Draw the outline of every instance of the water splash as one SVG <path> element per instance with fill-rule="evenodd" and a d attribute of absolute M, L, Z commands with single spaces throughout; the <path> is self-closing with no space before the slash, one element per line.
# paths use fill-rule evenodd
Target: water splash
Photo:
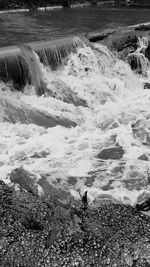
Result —
<path fill-rule="evenodd" d="M 149 40 L 148 36 L 141 36 L 143 37 L 139 37 L 139 44 L 140 44 L 139 48 L 140 50 L 144 48 L 144 49 L 147 48 L 149 41 Z"/>
<path fill-rule="evenodd" d="M 147 171 L 150 167 L 149 159 L 150 155 L 149 147 L 150 143 L 150 130 L 149 123 L 150 117 L 149 104 L 150 98 L 148 90 L 143 90 L 143 82 L 141 78 L 132 72 L 128 64 L 120 60 L 105 47 L 99 44 L 95 44 L 93 50 L 89 47 L 82 47 L 78 48 L 76 53 L 71 53 L 65 65 L 53 72 L 49 67 L 41 65 L 41 69 L 44 80 L 47 84 L 47 90 L 51 90 L 54 94 L 59 88 L 59 96 L 51 96 L 48 94 L 44 97 L 39 97 L 34 94 L 30 95 L 21 94 L 16 96 L 19 102 L 23 103 L 26 108 L 35 109 L 43 113 L 47 112 L 53 116 L 63 116 L 75 122 L 77 126 L 70 128 L 60 126 L 56 126 L 51 128 L 40 127 L 34 124 L 21 124 L 1 123 L 0 158 L 0 172 L 1 178 L 9 182 L 9 175 L 16 168 L 23 167 L 28 173 L 33 175 L 36 182 L 39 185 L 45 190 L 63 190 L 69 193 L 76 198 L 79 198 L 78 189 L 80 188 L 82 192 L 87 191 L 91 201 L 106 202 L 114 201 L 134 204 L 137 199 L 144 193 L 144 186 L 147 175 Z M 65 88 L 87 103 L 87 107 L 79 106 L 75 106 L 74 103 L 68 103 L 64 102 Z M 7 97 L 2 90 L 3 98 Z"/>

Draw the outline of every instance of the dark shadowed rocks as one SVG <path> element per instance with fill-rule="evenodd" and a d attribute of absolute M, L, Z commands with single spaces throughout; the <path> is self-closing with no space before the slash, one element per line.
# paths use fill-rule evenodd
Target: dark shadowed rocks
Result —
<path fill-rule="evenodd" d="M 146 25 L 147 24 L 142 24 L 136 27 L 135 28 L 136 31 L 150 31 L 150 24 Z"/>
<path fill-rule="evenodd" d="M 148 82 L 147 81 L 144 85 L 144 89 L 150 89 L 150 83 Z"/>
<path fill-rule="evenodd" d="M 144 154 L 143 154 L 138 158 L 139 160 L 148 161 L 149 160 L 148 156 Z"/>
<path fill-rule="evenodd" d="M 116 147 L 112 147 L 104 149 L 96 156 L 100 159 L 106 160 L 110 159 L 114 160 L 121 159 L 123 156 L 125 152 L 121 146 L 114 146 Z"/>
<path fill-rule="evenodd" d="M 112 48 L 118 51 L 118 52 L 123 50 L 129 47 L 130 47 L 134 50 L 136 50 L 138 46 L 139 40 L 138 41 L 138 36 L 135 34 L 131 32 L 127 33 L 122 34 L 124 35 L 115 36 L 117 37 L 112 38 Z"/>
<path fill-rule="evenodd" d="M 150 62 L 150 43 L 149 41 L 147 48 L 145 50 L 145 56 Z"/>

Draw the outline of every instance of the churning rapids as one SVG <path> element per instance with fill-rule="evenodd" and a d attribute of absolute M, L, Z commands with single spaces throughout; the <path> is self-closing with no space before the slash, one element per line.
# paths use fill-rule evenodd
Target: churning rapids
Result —
<path fill-rule="evenodd" d="M 138 198 L 146 192 L 144 188 L 147 172 L 150 168 L 150 148 L 150 97 L 149 90 L 144 90 L 144 82 L 150 80 L 149 71 L 147 67 L 145 77 L 135 74 L 127 63 L 120 60 L 102 44 L 95 44 L 91 47 L 84 45 L 78 47 L 75 52 L 70 54 L 66 62 L 56 70 L 43 66 L 35 54 L 47 89 L 45 95 L 37 96 L 34 86 L 27 85 L 22 93 L 14 90 L 10 84 L 1 83 L 0 88 L 0 154 L 0 176 L 6 183 L 10 183 L 10 174 L 17 168 L 22 168 L 27 171 L 37 187 L 39 194 L 43 194 L 42 179 L 47 181 L 53 189 L 69 192 L 75 199 L 79 198 L 79 188 L 83 194 L 87 189 L 90 201 L 129 203 L 133 206 Z"/>

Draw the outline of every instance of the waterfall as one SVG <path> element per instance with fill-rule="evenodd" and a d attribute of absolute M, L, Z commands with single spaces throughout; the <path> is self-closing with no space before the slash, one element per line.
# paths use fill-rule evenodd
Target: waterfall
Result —
<path fill-rule="evenodd" d="M 134 52 L 134 53 L 129 54 L 127 58 L 128 62 L 130 65 L 132 70 L 134 70 L 139 74 L 147 75 L 147 72 L 150 66 L 150 62 L 149 61 L 143 54 L 138 52 Z"/>
<path fill-rule="evenodd" d="M 34 87 L 37 95 L 40 96 L 44 94 L 46 90 L 46 83 L 45 85 L 44 81 L 40 67 L 38 58 L 37 57 L 35 53 L 31 48 L 30 46 L 25 45 L 21 44 L 20 47 L 22 54 L 28 66 L 31 77 L 31 80 Z"/>
<path fill-rule="evenodd" d="M 43 65 L 48 67 L 52 70 L 56 70 L 58 67 L 66 62 L 66 60 L 70 53 L 76 52 L 77 48 L 80 47 L 91 46 L 90 42 L 83 36 L 78 37 L 72 37 L 64 38 L 53 41 L 43 41 L 35 42 L 27 44 L 22 44 L 18 46 L 4 48 L 0 49 L 0 78 L 3 82 L 7 83 L 12 84 L 13 88 L 18 89 L 16 90 L 22 91 L 27 83 L 29 84 L 33 83 L 36 89 L 36 93 L 41 96 L 45 91 L 45 87 L 41 72 L 39 68 L 39 64 L 35 53 L 38 55 L 39 59 Z"/>
<path fill-rule="evenodd" d="M 140 49 L 139 47 L 140 50 L 144 48 L 145 49 L 148 45 L 149 40 L 147 36 L 141 36 L 143 37 L 139 37 L 139 39 Z"/>
<path fill-rule="evenodd" d="M 72 53 L 76 52 L 77 48 L 80 47 L 84 47 L 91 44 L 90 43 L 85 37 L 84 37 L 83 36 L 79 37 L 64 38 L 57 40 L 53 41 L 43 42 L 31 45 L 31 46 L 37 53 L 41 62 L 45 65 L 50 67 L 52 70 L 56 70 L 59 66 L 63 64 L 70 53 Z"/>

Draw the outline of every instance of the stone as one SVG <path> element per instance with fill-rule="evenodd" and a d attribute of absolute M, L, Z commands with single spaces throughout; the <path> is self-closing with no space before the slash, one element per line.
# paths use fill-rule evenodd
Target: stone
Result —
<path fill-rule="evenodd" d="M 136 31 L 149 31 L 150 29 L 150 24 L 146 25 L 144 24 L 142 24 L 136 27 L 135 28 Z"/>
<path fill-rule="evenodd" d="M 138 47 L 139 43 L 138 36 L 135 34 L 131 32 L 122 34 L 119 34 L 119 32 L 118 32 L 118 36 L 115 36 L 114 34 L 114 39 L 112 41 L 112 48 L 118 51 L 118 52 L 123 50 L 127 48 L 128 47 L 133 47 L 133 50 L 136 50 Z"/>
<path fill-rule="evenodd" d="M 115 146 L 117 147 L 112 147 L 104 149 L 96 156 L 100 159 L 108 160 L 109 159 L 114 160 L 121 159 L 123 156 L 125 152 L 121 146 Z"/>
<path fill-rule="evenodd" d="M 36 177 L 35 177 L 25 170 L 26 169 L 20 168 L 16 168 L 16 169 L 12 171 L 9 177 L 11 182 L 15 184 L 17 184 L 22 188 L 26 190 L 26 191 L 31 193 L 38 194 L 38 190 L 36 182 Z"/>
<path fill-rule="evenodd" d="M 91 32 L 86 35 L 86 36 L 90 41 L 91 42 L 96 42 L 100 41 L 104 39 L 110 35 L 116 32 L 116 31 L 111 29 L 107 29 L 103 31 L 101 31 Z"/>
<path fill-rule="evenodd" d="M 145 50 L 145 56 L 150 62 L 150 42 L 149 40 L 147 48 Z"/>
<path fill-rule="evenodd" d="M 138 158 L 139 160 L 148 161 L 149 160 L 147 155 L 144 154 L 142 155 Z"/>
<path fill-rule="evenodd" d="M 150 89 L 150 83 L 148 82 L 147 81 L 144 85 L 144 89 Z"/>

